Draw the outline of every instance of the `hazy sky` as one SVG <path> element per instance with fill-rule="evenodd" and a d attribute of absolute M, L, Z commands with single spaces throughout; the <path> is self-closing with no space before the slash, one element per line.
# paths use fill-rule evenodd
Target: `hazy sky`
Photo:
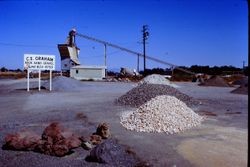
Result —
<path fill-rule="evenodd" d="M 216 66 L 227 65 L 242 67 L 242 61 L 248 62 L 248 17 L 247 0 L 140 0 L 129 0 L 75 1 L 71 0 L 65 1 L 14 1 L 4 0 L 0 2 L 0 67 L 5 67 L 14 69 L 19 68 L 23 69 L 23 56 L 25 53 L 42 54 L 51 54 L 56 56 L 56 64 L 58 71 L 60 68 L 60 56 L 57 48 L 57 44 L 65 42 L 69 31 L 74 27 L 80 33 L 84 34 L 116 44 L 138 52 L 142 52 L 142 27 L 144 24 L 149 26 L 149 38 L 147 42 L 146 51 L 147 55 L 181 66 L 202 65 Z M 103 55 L 104 49 L 102 44 L 95 43 L 76 36 L 76 42 L 80 50 L 80 60 L 83 65 L 104 65 L 104 60 Z M 107 54 L 107 64 L 109 69 L 124 67 L 136 68 L 137 62 L 137 57 L 122 51 L 108 47 Z M 169 68 L 160 64 L 147 61 L 147 68 L 159 67 Z M 144 60 L 140 59 L 140 67 L 142 70 Z"/>

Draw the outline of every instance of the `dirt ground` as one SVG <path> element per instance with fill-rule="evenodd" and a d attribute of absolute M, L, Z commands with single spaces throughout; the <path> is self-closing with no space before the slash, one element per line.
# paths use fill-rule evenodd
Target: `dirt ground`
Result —
<path fill-rule="evenodd" d="M 16 132 L 25 129 L 29 129 L 41 134 L 44 128 L 50 123 L 54 121 L 58 121 L 66 127 L 79 134 L 87 136 L 94 132 L 97 126 L 101 122 L 108 122 L 110 126 L 112 137 L 118 140 L 120 144 L 126 145 L 131 148 L 136 155 L 153 166 L 187 167 L 191 166 L 204 167 L 219 167 L 223 166 L 234 167 L 242 167 L 247 166 L 248 140 L 248 95 L 241 95 L 229 93 L 235 87 L 202 87 L 190 82 L 174 82 L 179 86 L 177 89 L 186 94 L 199 100 L 201 104 L 192 109 L 201 115 L 207 116 L 205 121 L 199 126 L 186 131 L 179 134 L 169 135 L 162 133 L 140 133 L 126 130 L 119 122 L 119 115 L 134 108 L 114 105 L 114 100 L 125 93 L 136 85 L 135 83 L 107 82 L 82 82 L 81 90 L 77 91 L 54 91 L 50 92 L 42 89 L 39 93 L 36 89 L 26 92 L 26 79 L 14 80 L 0 80 L 0 145 L 3 145 L 6 134 Z M 0 150 L 0 167 L 29 167 L 34 166 L 38 167 L 71 166 L 106 166 L 102 164 L 86 162 L 84 159 L 90 152 L 78 147 L 74 153 L 60 158 L 32 152 L 18 151 Z M 37 83 L 33 82 L 30 87 L 36 87 Z"/>

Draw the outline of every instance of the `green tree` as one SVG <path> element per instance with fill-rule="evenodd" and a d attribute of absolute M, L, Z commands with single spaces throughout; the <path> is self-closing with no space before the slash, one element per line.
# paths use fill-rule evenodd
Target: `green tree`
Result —
<path fill-rule="evenodd" d="M 9 70 L 8 69 L 4 67 L 2 67 L 1 70 L 1 72 L 5 72 Z"/>

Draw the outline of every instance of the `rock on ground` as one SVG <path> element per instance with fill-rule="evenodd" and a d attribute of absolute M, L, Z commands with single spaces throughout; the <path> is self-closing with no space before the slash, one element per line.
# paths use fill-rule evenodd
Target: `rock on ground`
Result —
<path fill-rule="evenodd" d="M 90 141 L 93 145 L 97 145 L 101 143 L 102 141 L 102 137 L 98 135 L 93 134 L 93 135 L 90 136 Z"/>
<path fill-rule="evenodd" d="M 41 138 L 41 137 L 33 132 L 29 131 L 20 131 L 22 132 L 13 133 L 15 134 L 10 134 L 5 137 L 5 144 L 3 145 L 3 149 L 12 150 L 19 150 L 30 151 L 35 149 L 40 142 Z"/>
<path fill-rule="evenodd" d="M 109 125 L 106 123 L 103 123 L 99 124 L 96 130 L 96 133 L 94 133 L 102 137 L 102 139 L 106 139 L 110 137 L 111 134 L 110 133 Z"/>
<path fill-rule="evenodd" d="M 46 154 L 56 156 L 63 156 L 67 154 L 71 151 L 71 149 L 79 147 L 81 144 L 82 143 L 78 136 L 77 136 L 70 131 L 61 126 L 59 123 L 55 122 L 53 123 L 52 123 L 47 127 L 45 129 L 42 135 L 42 143 L 38 146 L 36 151 Z"/>
<path fill-rule="evenodd" d="M 107 139 L 106 141 L 98 145 L 94 148 L 91 150 L 90 155 L 86 157 L 86 159 L 87 161 L 103 163 L 108 164 L 108 166 L 126 166 L 131 167 L 135 166 L 140 163 L 141 163 L 137 157 L 136 158 L 135 154 L 131 154 L 126 148 L 126 147 L 119 144 L 115 140 L 111 139 Z"/>
<path fill-rule="evenodd" d="M 3 145 L 3 149 L 17 150 L 34 151 L 49 155 L 58 156 L 63 156 L 70 153 L 71 149 L 79 147 L 82 143 L 80 139 L 70 131 L 64 128 L 58 123 L 54 122 L 55 123 L 51 123 L 48 127 L 46 127 L 41 137 L 38 135 L 32 132 L 28 131 L 24 131 L 18 132 L 14 134 L 10 134 L 5 137 L 5 144 Z"/>

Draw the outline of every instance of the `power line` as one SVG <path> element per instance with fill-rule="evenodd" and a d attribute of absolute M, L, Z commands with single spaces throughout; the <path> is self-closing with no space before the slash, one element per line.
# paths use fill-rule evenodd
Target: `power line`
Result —
<path fill-rule="evenodd" d="M 99 57 L 103 57 L 103 55 L 98 55 L 94 56 L 82 56 L 80 57 L 88 58 L 92 58 L 93 57 L 94 58 Z M 123 51 L 119 50 L 117 51 L 106 53 L 109 55 L 113 55 L 117 53 L 122 52 Z"/>
<path fill-rule="evenodd" d="M 12 46 L 19 47 L 35 47 L 40 48 L 38 47 L 43 48 L 53 48 L 51 47 L 56 48 L 56 45 L 52 46 L 53 45 L 38 45 L 24 44 L 10 43 L 8 43 L 0 42 L 0 45 L 6 46 L 10 46 L 14 47 Z"/>
<path fill-rule="evenodd" d="M 91 40 L 96 42 L 101 43 L 108 46 L 119 49 L 121 50 L 132 54 L 135 55 L 142 57 L 144 57 L 142 54 L 128 49 L 108 42 L 98 39 L 82 34 L 78 33 L 76 33 L 76 35 L 86 39 Z M 155 57 L 145 55 L 145 58 L 146 58 L 153 61 L 166 65 L 167 65 L 179 70 L 193 75 L 194 73 L 187 70 L 181 68 L 176 65 L 175 65 L 171 63 L 169 63 L 165 61 L 159 60 L 161 59 L 153 58 Z"/>

